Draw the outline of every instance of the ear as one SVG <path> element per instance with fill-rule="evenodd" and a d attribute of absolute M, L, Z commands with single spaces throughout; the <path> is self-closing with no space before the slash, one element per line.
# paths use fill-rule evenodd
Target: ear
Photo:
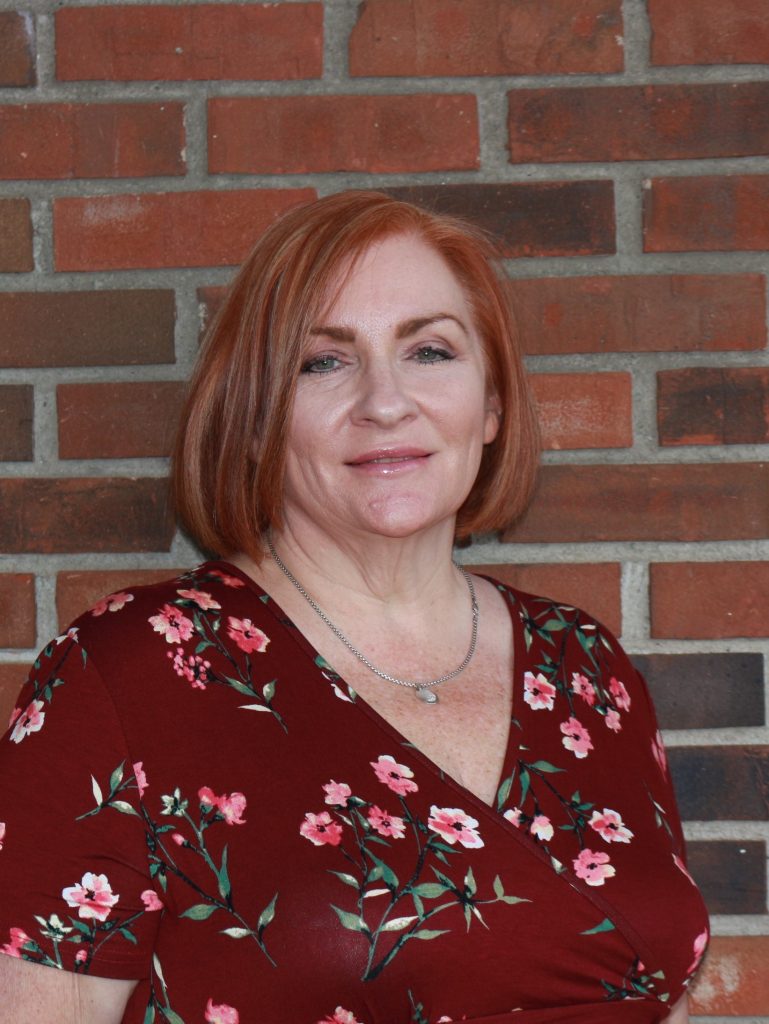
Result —
<path fill-rule="evenodd" d="M 487 396 L 486 401 L 484 427 L 484 444 L 491 443 L 496 438 L 499 428 L 502 414 L 501 403 L 496 393 L 492 393 Z"/>

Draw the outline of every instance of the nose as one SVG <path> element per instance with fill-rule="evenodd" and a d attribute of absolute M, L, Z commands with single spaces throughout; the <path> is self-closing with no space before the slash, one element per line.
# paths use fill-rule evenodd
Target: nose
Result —
<path fill-rule="evenodd" d="M 415 415 L 417 411 L 417 404 L 407 385 L 397 367 L 390 362 L 377 360 L 361 368 L 358 380 L 358 392 L 353 409 L 353 418 L 359 422 L 369 422 L 389 427 Z"/>

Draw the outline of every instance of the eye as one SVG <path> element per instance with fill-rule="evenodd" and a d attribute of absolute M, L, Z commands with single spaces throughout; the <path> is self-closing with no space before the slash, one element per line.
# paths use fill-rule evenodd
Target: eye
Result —
<path fill-rule="evenodd" d="M 301 373 L 306 374 L 312 373 L 317 374 L 324 374 L 332 372 L 339 368 L 341 364 L 338 358 L 332 355 L 320 354 L 311 358 L 304 362 L 301 368 Z"/>
<path fill-rule="evenodd" d="M 427 344 L 419 347 L 414 354 L 416 361 L 420 363 L 427 364 L 453 360 L 455 357 L 453 353 L 443 347 L 435 345 Z"/>

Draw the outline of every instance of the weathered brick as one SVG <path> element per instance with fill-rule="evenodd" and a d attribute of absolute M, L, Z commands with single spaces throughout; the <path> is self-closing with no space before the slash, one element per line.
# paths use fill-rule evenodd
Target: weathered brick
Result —
<path fill-rule="evenodd" d="M 503 541 L 542 542 L 633 540 L 693 541 L 765 538 L 769 524 L 769 463 L 744 463 L 740 464 L 566 465 L 547 465 L 542 468 L 533 503 L 519 524 L 504 532 Z M 695 603 L 701 608 L 702 594 Z"/>
<path fill-rule="evenodd" d="M 55 266 L 57 270 L 81 270 L 234 265 L 241 263 L 261 232 L 281 214 L 316 197 L 313 189 L 242 190 L 60 198 L 54 201 Z"/>
<path fill-rule="evenodd" d="M 323 15 L 322 3 L 234 4 L 176 4 L 69 7 L 56 11 L 56 72 L 59 80 L 163 80 L 170 81 L 239 79 L 244 80 L 283 80 L 319 77 L 322 73 Z"/>
<path fill-rule="evenodd" d="M 656 275 L 512 279 L 510 284 L 524 351 L 531 355 L 562 354 L 578 352 L 697 351 L 760 349 L 766 345 L 766 281 L 761 274 L 727 275 Z"/>
<path fill-rule="evenodd" d="M 632 655 L 632 661 L 647 679 L 661 727 L 666 729 L 719 728 L 761 726 L 765 725 L 764 696 L 764 658 L 759 653 L 691 653 L 687 654 L 668 654 Z"/>
<path fill-rule="evenodd" d="M 769 637 L 769 562 L 750 561 L 712 562 L 653 563 L 650 570 L 651 604 L 651 635 L 660 638 L 704 638 Z M 731 500 L 736 515 L 744 498 L 740 487 L 735 487 Z M 764 517 L 768 513 L 764 499 Z"/>
<path fill-rule="evenodd" d="M 766 847 L 763 841 L 711 841 L 687 842 L 687 867 L 700 888 L 710 914 L 760 914 L 765 912 L 767 895 L 766 878 Z"/>
<path fill-rule="evenodd" d="M 26 679 L 30 668 L 29 664 L 21 662 L 13 663 L 3 661 L 0 665 L 0 732 L 4 732 L 13 710 L 16 706 L 18 694 Z"/>
<path fill-rule="evenodd" d="M 32 14 L 13 11 L 2 11 L 0 15 L 0 86 L 13 87 L 22 87 L 34 85 L 36 80 L 35 61 L 35 34 Z"/>
<path fill-rule="evenodd" d="M 536 404 L 545 448 L 554 449 L 617 448 L 631 446 L 633 442 L 632 417 L 632 383 L 630 373 L 598 373 L 594 374 L 533 374 L 529 378 Z"/>
<path fill-rule="evenodd" d="M 769 101 L 769 82 L 721 83 L 517 90 L 508 93 L 508 121 L 510 157 L 512 163 L 684 159 L 764 155 L 769 153 L 769 119 L 764 115 Z"/>
<path fill-rule="evenodd" d="M 483 573 L 526 592 L 549 597 L 557 601 L 584 609 L 616 634 L 621 633 L 621 571 L 618 563 L 606 563 L 504 564 L 478 564 L 471 567 L 474 572 Z"/>
<path fill-rule="evenodd" d="M 389 194 L 440 212 L 463 217 L 476 223 L 499 239 L 505 255 L 510 257 L 595 255 L 615 252 L 614 186 L 611 181 L 568 181 L 469 185 L 411 186 L 385 189 Z"/>
<path fill-rule="evenodd" d="M 31 461 L 34 456 L 33 425 L 33 387 L 26 385 L 0 385 L 0 421 L 2 428 L 0 435 L 0 461 Z"/>
<path fill-rule="evenodd" d="M 85 611 L 93 607 L 101 598 L 113 593 L 170 579 L 184 570 L 172 568 L 154 570 L 126 569 L 99 571 L 68 571 L 58 573 L 56 584 L 56 605 L 59 627 L 62 631 L 76 618 Z"/>
<path fill-rule="evenodd" d="M 337 95 L 237 98 L 217 98 L 209 101 L 208 170 L 213 173 L 303 173 L 341 171 L 381 173 L 476 169 L 480 160 L 476 97 L 470 95 L 430 94 L 404 95 Z"/>
<path fill-rule="evenodd" d="M 2 573 L 0 577 L 0 647 L 11 648 L 29 648 L 34 646 L 36 638 L 36 617 L 35 580 L 34 575 Z"/>
<path fill-rule="evenodd" d="M 668 748 L 668 756 L 682 819 L 689 821 L 724 820 L 728 821 L 751 820 L 762 821 L 769 820 L 769 746 L 731 746 L 677 747 Z"/>
<path fill-rule="evenodd" d="M 184 145 L 183 104 L 166 103 L 97 104 L 32 104 L 0 106 L 0 132 L 4 141 L 0 151 L 0 179 L 105 178 L 184 174 L 185 167 L 182 152 Z"/>
<path fill-rule="evenodd" d="M 698 368 L 660 371 L 657 376 L 658 428 L 660 445 L 705 444 L 769 444 L 769 369 L 764 367 L 750 368 Z"/>
<path fill-rule="evenodd" d="M 141 290 L 107 291 L 92 290 L 79 292 L 34 292 L 0 293 L 0 365 L 10 367 L 130 365 L 174 362 L 175 297 L 172 290 Z"/>
<path fill-rule="evenodd" d="M 61 384 L 57 389 L 57 406 L 59 433 L 59 456 L 64 459 L 115 458 L 165 456 L 169 455 L 184 393 L 184 383 L 180 381 L 153 382 Z"/>
<path fill-rule="evenodd" d="M 30 213 L 30 205 L 28 199 L 12 198 L 0 199 L 0 273 L 28 272 L 34 269 L 32 242 L 32 227 Z"/>
<path fill-rule="evenodd" d="M 651 63 L 657 65 L 762 64 L 769 63 L 769 31 L 767 27 L 767 10 L 765 0 L 674 0 L 647 0 L 648 14 L 652 30 L 651 49 Z"/>
<path fill-rule="evenodd" d="M 753 1015 L 769 1016 L 769 971 L 765 970 L 769 959 L 769 936 L 762 935 L 744 936 L 713 936 L 702 970 L 694 982 L 690 991 L 690 1009 L 691 1013 L 711 1016 L 746 1017 Z M 755 1024 L 760 1023 L 754 1018 Z"/>
<path fill-rule="evenodd" d="M 644 250 L 648 252 L 764 250 L 769 247 L 769 175 L 655 178 L 648 183 L 644 198 Z"/>
<path fill-rule="evenodd" d="M 0 549 L 11 554 L 19 553 L 168 551 L 173 537 L 173 526 L 169 512 L 167 481 L 161 478 L 130 479 L 108 478 L 27 478 L 0 480 Z"/>
<path fill-rule="evenodd" d="M 576 7 L 572 0 L 369 0 L 359 7 L 358 20 L 350 36 L 349 61 L 351 76 L 397 76 L 520 75 L 617 72 L 623 68 L 621 0 L 581 0 Z"/>

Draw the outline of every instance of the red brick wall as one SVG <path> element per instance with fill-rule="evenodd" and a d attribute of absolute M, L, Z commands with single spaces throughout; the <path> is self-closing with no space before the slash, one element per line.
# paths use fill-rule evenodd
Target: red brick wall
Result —
<path fill-rule="evenodd" d="M 164 481 L 169 441 L 202 324 L 256 235 L 282 211 L 344 186 L 375 187 L 475 219 L 502 238 L 547 448 L 538 494 L 527 517 L 495 538 L 479 538 L 461 557 L 521 585 L 584 605 L 621 634 L 650 680 L 665 729 L 690 843 L 690 862 L 713 910 L 716 939 L 694 997 L 703 1018 L 769 1020 L 767 869 L 769 766 L 767 659 L 769 650 L 769 361 L 767 357 L 766 251 L 769 246 L 769 8 L 765 0 L 390 0 L 260 3 L 64 3 L 0 11 L 0 714 L 4 717 L 35 648 L 88 603 L 128 581 L 156 580 L 198 557 L 168 520 Z"/>

